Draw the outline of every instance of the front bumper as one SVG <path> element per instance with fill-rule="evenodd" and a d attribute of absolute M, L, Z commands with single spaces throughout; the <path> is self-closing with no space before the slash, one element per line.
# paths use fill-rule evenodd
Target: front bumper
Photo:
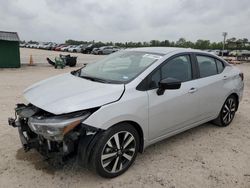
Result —
<path fill-rule="evenodd" d="M 15 110 L 15 118 L 9 118 L 8 123 L 10 126 L 18 128 L 19 135 L 23 148 L 26 152 L 32 149 L 36 150 L 47 159 L 52 164 L 62 164 L 69 158 L 78 154 L 80 160 L 84 162 L 83 165 L 87 167 L 91 156 L 92 149 L 101 134 L 103 130 L 92 127 L 81 123 L 76 127 L 66 134 L 64 136 L 62 140 L 54 140 L 48 139 L 38 133 L 33 131 L 28 124 L 29 119 L 35 114 L 40 112 L 32 106 L 27 106 L 23 104 L 18 104 Z"/>
<path fill-rule="evenodd" d="M 78 138 L 75 136 L 74 138 L 74 133 L 68 135 L 61 141 L 52 141 L 47 139 L 42 136 L 35 133 L 31 130 L 27 124 L 25 119 L 18 118 L 17 120 L 9 119 L 9 125 L 13 126 L 18 128 L 19 135 L 23 148 L 26 152 L 30 150 L 30 149 L 34 149 L 36 150 L 47 159 L 52 159 L 55 163 L 55 161 L 58 163 L 62 163 L 67 159 L 69 155 L 74 153 L 76 151 Z"/>

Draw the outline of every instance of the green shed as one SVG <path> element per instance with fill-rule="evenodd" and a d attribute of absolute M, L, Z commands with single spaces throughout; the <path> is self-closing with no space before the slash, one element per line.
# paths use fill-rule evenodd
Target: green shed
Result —
<path fill-rule="evenodd" d="M 19 68 L 20 66 L 20 59 L 19 42 L 19 38 L 17 32 L 12 32 L 0 31 L 0 68 Z"/>

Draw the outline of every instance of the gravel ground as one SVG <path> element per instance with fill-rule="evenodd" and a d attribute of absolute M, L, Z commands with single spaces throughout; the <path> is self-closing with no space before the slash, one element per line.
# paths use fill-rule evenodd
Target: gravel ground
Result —
<path fill-rule="evenodd" d="M 25 88 L 38 81 L 54 75 L 73 70 L 72 68 L 67 67 L 63 70 L 59 69 L 54 69 L 45 63 L 45 58 L 49 57 L 53 58 L 60 53 L 41 50 L 21 49 L 21 58 L 23 65 L 29 61 L 29 55 L 32 54 L 36 66 L 31 66 L 24 65 L 19 69 L 0 69 L 0 110 L 1 108 L 0 120 L 0 187 L 95 187 L 163 187 L 180 188 L 230 187 L 249 188 L 250 186 L 250 93 L 250 64 L 245 64 L 237 65 L 245 74 L 245 86 L 244 97 L 241 103 L 235 119 L 229 127 L 223 128 L 219 128 L 208 123 L 192 129 L 156 144 L 146 149 L 143 154 L 139 154 L 135 163 L 126 173 L 114 179 L 105 179 L 98 176 L 92 172 L 81 168 L 72 160 L 61 169 L 55 169 L 49 166 L 40 156 L 37 152 L 33 151 L 26 153 L 22 150 L 18 135 L 17 130 L 7 125 L 7 118 L 13 115 L 13 109 L 16 103 L 25 101 L 22 96 L 22 92 Z M 98 58 L 104 58 L 100 56 L 76 54 L 78 57 L 79 66 L 84 63 L 92 62 Z"/>

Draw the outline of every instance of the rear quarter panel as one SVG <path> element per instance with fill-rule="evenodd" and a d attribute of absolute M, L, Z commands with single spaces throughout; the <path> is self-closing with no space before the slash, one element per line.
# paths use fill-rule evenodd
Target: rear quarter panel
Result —
<path fill-rule="evenodd" d="M 233 66 L 227 66 L 223 72 L 223 75 L 227 77 L 227 78 L 223 86 L 226 91 L 226 96 L 225 94 L 223 104 L 224 102 L 228 96 L 232 94 L 232 93 L 236 93 L 237 94 L 239 98 L 239 102 L 240 102 L 243 96 L 244 84 L 244 83 L 239 75 L 242 72 L 237 67 Z"/>

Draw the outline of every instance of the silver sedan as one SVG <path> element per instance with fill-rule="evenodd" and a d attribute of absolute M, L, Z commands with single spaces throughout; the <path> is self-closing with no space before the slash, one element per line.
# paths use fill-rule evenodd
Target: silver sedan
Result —
<path fill-rule="evenodd" d="M 100 176 L 111 178 L 115 177 L 125 172 L 135 160 L 138 152 L 142 152 L 146 147 L 159 141 L 212 120 L 217 126 L 226 127 L 232 122 L 241 100 L 244 86 L 243 73 L 238 69 L 217 56 L 199 50 L 176 48 L 137 48 L 118 51 L 95 63 L 89 64 L 81 69 L 47 79 L 32 86 L 25 90 L 24 95 L 29 104 L 18 104 L 15 110 L 18 118 L 9 120 L 9 124 L 18 128 L 20 137 L 25 150 L 35 149 L 48 158 L 64 162 L 72 155 L 78 155 L 82 165 L 93 168 Z"/>

